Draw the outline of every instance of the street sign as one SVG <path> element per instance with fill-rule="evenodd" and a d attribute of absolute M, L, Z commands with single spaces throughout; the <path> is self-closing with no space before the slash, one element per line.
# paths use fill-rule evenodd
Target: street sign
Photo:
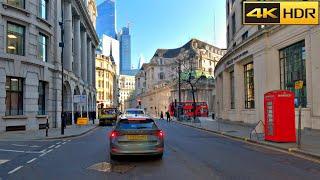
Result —
<path fill-rule="evenodd" d="M 299 80 L 301 81 L 296 81 L 295 84 L 295 89 L 298 90 L 303 88 L 303 81 Z"/>
<path fill-rule="evenodd" d="M 74 95 L 74 103 L 86 103 L 86 95 Z"/>
<path fill-rule="evenodd" d="M 88 123 L 88 118 L 83 118 L 79 117 L 77 120 L 77 125 L 87 125 Z"/>

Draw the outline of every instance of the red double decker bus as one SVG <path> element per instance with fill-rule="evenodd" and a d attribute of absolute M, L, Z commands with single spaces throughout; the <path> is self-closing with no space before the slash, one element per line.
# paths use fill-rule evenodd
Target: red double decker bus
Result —
<path fill-rule="evenodd" d="M 195 112 L 197 117 L 208 117 L 208 106 L 206 102 L 196 102 L 196 108 Z M 181 102 L 182 107 L 183 111 L 183 114 L 189 116 L 189 117 L 193 117 L 193 111 L 192 113 L 193 107 L 193 102 L 188 101 L 186 102 Z M 172 103 L 169 104 L 169 112 L 172 117 L 174 114 L 175 109 L 175 105 L 173 101 Z"/>

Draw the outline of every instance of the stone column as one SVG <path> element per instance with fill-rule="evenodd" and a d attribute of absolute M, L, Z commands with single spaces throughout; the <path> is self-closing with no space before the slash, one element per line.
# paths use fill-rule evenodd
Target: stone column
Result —
<path fill-rule="evenodd" d="M 64 52 L 63 57 L 64 63 L 64 67 L 66 70 L 71 71 L 72 69 L 72 47 L 72 11 L 71 2 L 65 1 L 64 4 Z"/>
<path fill-rule="evenodd" d="M 96 53 L 95 52 L 95 48 L 93 45 L 92 50 L 92 84 L 93 88 L 95 88 L 96 76 L 95 70 L 96 68 L 96 63 L 95 59 Z"/>
<path fill-rule="evenodd" d="M 80 20 L 77 16 L 75 19 L 74 26 L 74 63 L 75 71 L 74 71 L 77 77 L 81 77 L 81 35 L 80 24 Z"/>
<path fill-rule="evenodd" d="M 87 35 L 85 31 L 82 31 L 81 34 L 81 51 L 82 49 L 81 54 L 81 76 L 83 81 L 87 82 Z"/>
<path fill-rule="evenodd" d="M 88 85 L 91 85 L 92 83 L 92 44 L 91 40 L 89 40 L 87 46 L 87 52 L 88 50 L 87 55 L 87 73 Z"/>

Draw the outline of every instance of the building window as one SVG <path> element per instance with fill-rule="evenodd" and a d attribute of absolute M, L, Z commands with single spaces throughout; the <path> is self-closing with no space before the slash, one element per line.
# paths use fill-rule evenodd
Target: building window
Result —
<path fill-rule="evenodd" d="M 6 106 L 6 110 L 5 114 L 8 116 L 18 115 L 22 115 L 23 113 L 23 79 L 21 78 L 11 77 L 7 77 L 6 80 L 6 98 L 5 102 Z"/>
<path fill-rule="evenodd" d="M 229 24 L 227 27 L 227 43 L 229 43 L 230 39 L 230 35 L 229 37 L 230 31 L 229 33 L 230 29 L 229 31 Z"/>
<path fill-rule="evenodd" d="M 230 74 L 230 94 L 231 92 L 230 97 L 230 101 L 231 109 L 235 109 L 235 84 L 234 71 L 231 71 Z"/>
<path fill-rule="evenodd" d="M 284 89 L 289 90 L 295 93 L 295 105 L 297 108 L 301 102 L 302 107 L 306 107 L 307 103 L 306 74 L 306 66 L 305 59 L 306 61 L 305 48 L 305 43 L 306 42 L 302 41 L 297 43 L 283 49 L 279 50 L 280 56 L 280 70 L 281 88 Z M 302 80 L 304 83 L 303 89 L 301 89 L 301 95 L 299 98 L 299 90 L 295 90 L 294 85 L 296 81 L 301 80 Z"/>
<path fill-rule="evenodd" d="M 234 36 L 236 32 L 236 25 L 235 12 L 232 16 L 232 35 Z"/>
<path fill-rule="evenodd" d="M 229 4 L 229 0 L 227 0 L 226 8 L 226 12 L 227 18 L 229 15 L 229 11 L 230 9 Z"/>
<path fill-rule="evenodd" d="M 22 26 L 12 23 L 8 22 L 7 25 L 7 53 L 19 55 L 24 55 L 24 40 L 25 28 Z"/>
<path fill-rule="evenodd" d="M 46 19 L 47 21 L 48 17 L 48 0 L 39 0 L 39 15 L 42 19 Z"/>
<path fill-rule="evenodd" d="M 242 41 L 246 40 L 248 37 L 248 31 L 246 31 L 246 32 L 242 34 Z"/>
<path fill-rule="evenodd" d="M 48 47 L 48 40 L 47 36 L 43 35 L 45 34 L 40 33 L 39 36 L 39 46 L 38 44 L 39 48 L 38 46 L 39 52 L 39 57 L 43 62 L 47 62 L 48 58 L 47 59 L 48 51 L 47 53 Z"/>
<path fill-rule="evenodd" d="M 254 66 L 253 62 L 250 63 L 245 65 L 244 68 L 244 76 L 245 94 L 245 108 L 247 109 L 251 109 L 255 108 L 255 104 L 254 89 Z"/>
<path fill-rule="evenodd" d="M 40 115 L 44 115 L 46 114 L 46 110 L 45 106 L 46 98 L 45 94 L 46 82 L 42 81 L 39 81 L 38 91 L 39 95 L 38 102 L 38 114 Z"/>
<path fill-rule="evenodd" d="M 159 74 L 159 78 L 160 80 L 164 80 L 165 79 L 165 75 L 164 72 L 160 72 Z"/>
<path fill-rule="evenodd" d="M 12 6 L 24 9 L 25 7 L 25 0 L 7 0 L 7 4 L 8 4 Z"/>

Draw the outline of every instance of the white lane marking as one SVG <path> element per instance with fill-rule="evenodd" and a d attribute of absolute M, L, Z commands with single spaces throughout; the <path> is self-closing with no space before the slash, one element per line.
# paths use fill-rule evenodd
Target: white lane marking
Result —
<path fill-rule="evenodd" d="M 68 142 L 64 142 L 62 143 L 63 145 L 67 143 Z"/>
<path fill-rule="evenodd" d="M 71 140 L 68 140 L 69 143 Z"/>
<path fill-rule="evenodd" d="M 40 153 L 44 153 L 47 149 L 42 149 L 44 150 L 40 151 Z"/>
<path fill-rule="evenodd" d="M 30 145 L 16 144 L 11 144 L 12 146 L 25 147 L 37 148 L 41 146 L 34 145 L 28 146 Z"/>
<path fill-rule="evenodd" d="M 54 147 L 56 145 L 52 145 L 48 147 L 49 149 Z"/>
<path fill-rule="evenodd" d="M 41 146 L 33 145 L 29 147 L 33 148 L 37 148 Z"/>
<path fill-rule="evenodd" d="M 34 158 L 30 160 L 26 163 L 29 164 L 36 160 L 38 158 Z"/>
<path fill-rule="evenodd" d="M 40 157 L 44 156 L 54 150 L 52 149 L 48 150 L 48 151 L 44 153 L 39 156 Z"/>
<path fill-rule="evenodd" d="M 57 145 L 61 143 L 62 142 L 58 142 L 56 143 Z"/>
<path fill-rule="evenodd" d="M 18 167 L 8 172 L 8 174 L 11 174 L 17 171 L 23 167 L 24 166 L 18 166 Z"/>
<path fill-rule="evenodd" d="M 61 145 L 58 145 L 54 148 L 58 149 L 57 148 L 61 147 Z"/>
<path fill-rule="evenodd" d="M 11 144 L 12 146 L 25 147 L 28 145 L 15 144 Z"/>
<path fill-rule="evenodd" d="M 0 159 L 0 165 L 5 163 L 9 161 L 9 160 Z"/>
<path fill-rule="evenodd" d="M 11 152 L 22 153 L 26 153 L 35 154 L 40 153 L 42 152 L 34 151 L 22 151 L 18 150 L 4 149 L 0 149 L 0 151 L 7 152 Z"/>

